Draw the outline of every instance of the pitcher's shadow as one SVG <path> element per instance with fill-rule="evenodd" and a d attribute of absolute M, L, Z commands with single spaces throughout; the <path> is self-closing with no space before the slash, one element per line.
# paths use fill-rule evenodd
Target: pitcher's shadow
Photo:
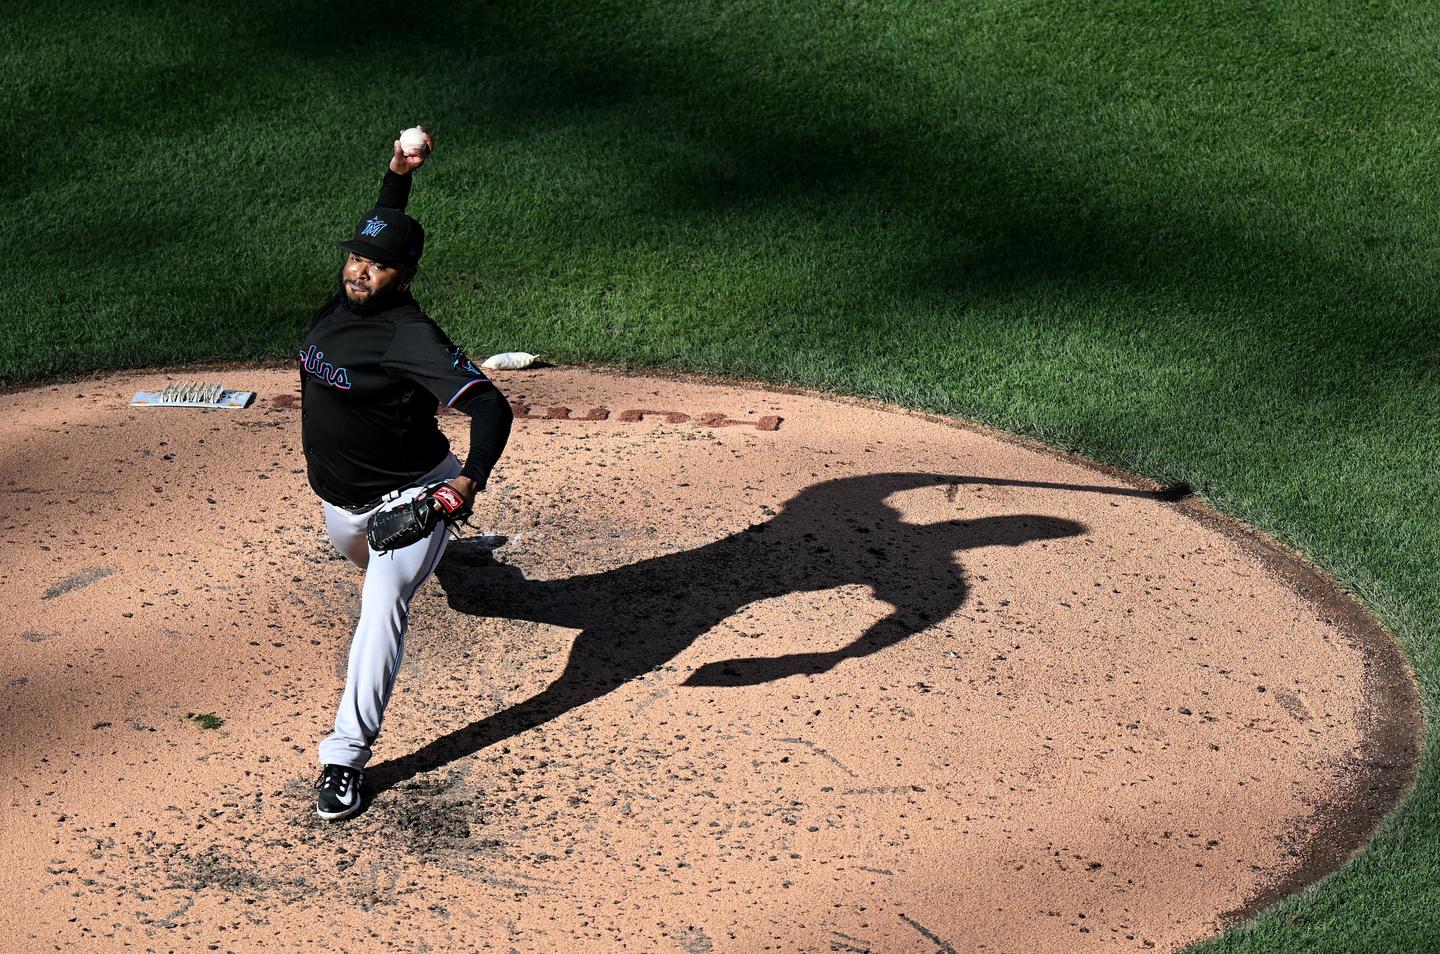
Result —
<path fill-rule="evenodd" d="M 844 660 L 870 655 L 921 631 L 960 608 L 969 591 L 956 554 L 987 546 L 1013 546 L 1082 534 L 1088 529 L 1075 521 L 1034 514 L 944 520 L 926 524 L 906 524 L 888 498 L 900 492 L 931 488 L 954 499 L 954 486 L 965 483 L 1021 484 L 1027 482 L 903 472 L 827 480 L 803 489 L 771 519 L 695 549 L 660 556 L 605 571 L 556 580 L 527 580 L 519 569 L 495 561 L 489 549 L 462 541 L 453 545 L 435 573 L 453 609 L 472 615 L 536 621 L 579 630 L 562 673 L 540 693 L 445 735 L 410 754 L 375 766 L 368 777 L 376 792 L 486 748 L 602 696 L 627 681 L 667 663 L 704 634 L 750 603 L 793 593 L 826 590 L 849 584 L 863 584 L 892 609 L 846 645 L 767 658 L 736 658 L 706 662 L 684 681 L 686 686 L 739 686 L 828 671 Z M 1051 486 L 1149 496 L 1123 488 Z"/>

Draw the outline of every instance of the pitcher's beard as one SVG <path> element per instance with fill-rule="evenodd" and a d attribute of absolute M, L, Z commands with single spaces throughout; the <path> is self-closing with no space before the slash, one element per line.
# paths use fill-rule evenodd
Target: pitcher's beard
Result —
<path fill-rule="evenodd" d="M 386 310 L 404 301 L 409 295 L 408 289 L 388 287 L 372 293 L 364 302 L 356 303 L 349 296 L 343 275 L 343 268 L 339 277 L 339 289 L 348 309 L 357 316 L 370 316 Z"/>

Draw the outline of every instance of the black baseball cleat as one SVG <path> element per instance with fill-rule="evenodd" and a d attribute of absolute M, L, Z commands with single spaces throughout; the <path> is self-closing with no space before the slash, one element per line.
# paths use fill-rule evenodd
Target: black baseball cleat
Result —
<path fill-rule="evenodd" d="M 326 764 L 315 786 L 318 791 L 316 806 L 317 814 L 323 819 L 329 821 L 344 819 L 358 812 L 362 803 L 360 788 L 363 777 L 363 770 L 346 766 Z"/>

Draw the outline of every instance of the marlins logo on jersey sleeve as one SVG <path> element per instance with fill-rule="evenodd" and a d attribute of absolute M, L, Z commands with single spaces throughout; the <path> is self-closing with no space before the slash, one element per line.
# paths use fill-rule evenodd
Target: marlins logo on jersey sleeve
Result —
<path fill-rule="evenodd" d="M 395 375 L 418 382 L 434 395 L 439 403 L 462 410 L 467 402 L 475 396 L 493 387 L 488 377 L 465 356 L 433 321 L 425 318 L 397 323 L 395 338 L 381 363 Z"/>
<path fill-rule="evenodd" d="M 472 363 L 459 347 L 452 345 L 448 350 L 452 366 L 457 372 L 471 376 L 472 380 L 465 383 L 447 403 L 453 406 L 454 402 L 474 386 L 478 386 L 482 381 L 488 383 L 488 378 L 481 369 Z"/>

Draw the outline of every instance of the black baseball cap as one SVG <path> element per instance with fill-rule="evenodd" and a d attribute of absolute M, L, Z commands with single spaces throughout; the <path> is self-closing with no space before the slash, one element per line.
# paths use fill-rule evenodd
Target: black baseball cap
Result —
<path fill-rule="evenodd" d="M 338 243 L 338 247 L 352 251 L 365 258 L 388 265 L 412 265 L 419 262 L 424 246 L 424 231 L 419 222 L 397 209 L 376 206 L 369 211 L 356 227 L 354 237 L 346 242 Z"/>

